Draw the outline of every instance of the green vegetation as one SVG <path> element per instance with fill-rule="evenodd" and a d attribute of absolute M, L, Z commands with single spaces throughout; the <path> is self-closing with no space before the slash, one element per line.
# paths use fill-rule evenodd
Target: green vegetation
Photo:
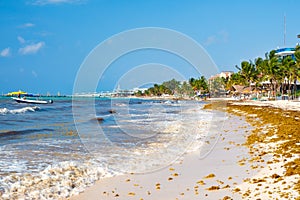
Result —
<path fill-rule="evenodd" d="M 208 85 L 207 81 L 203 75 L 199 79 L 191 78 L 188 82 L 186 81 L 181 82 L 174 79 L 164 82 L 161 84 L 154 84 L 154 86 L 150 88 L 143 93 L 140 91 L 138 91 L 134 94 L 137 96 L 157 96 L 168 95 L 172 95 L 180 97 L 192 97 L 196 95 L 197 94 L 204 94 L 208 93 Z"/>
<path fill-rule="evenodd" d="M 269 81 L 270 83 L 267 89 L 272 90 L 272 95 L 274 98 L 281 87 L 279 95 L 284 94 L 289 96 L 295 99 L 297 94 L 296 87 L 294 87 L 292 92 L 292 85 L 296 85 L 296 81 L 300 78 L 300 46 L 297 46 L 294 59 L 290 56 L 286 56 L 282 58 L 276 55 L 275 49 L 270 52 L 265 54 L 265 58 L 256 58 L 254 62 L 250 61 L 242 61 L 240 67 L 236 66 L 238 72 L 233 74 L 231 78 L 228 82 L 225 87 L 229 89 L 234 85 L 243 85 L 252 87 L 253 85 L 256 89 L 258 87 L 262 87 L 261 83 L 265 81 Z"/>
<path fill-rule="evenodd" d="M 242 61 L 240 66 L 235 66 L 238 71 L 232 74 L 230 78 L 216 77 L 209 80 L 209 83 L 203 75 L 199 79 L 191 78 L 187 81 L 181 82 L 174 79 L 160 84 L 156 84 L 144 92 L 139 91 L 134 94 L 137 96 L 153 96 L 172 95 L 180 97 L 184 97 L 205 96 L 205 94 L 209 94 L 211 96 L 225 95 L 226 91 L 232 90 L 232 86 L 239 85 L 249 87 L 251 92 L 254 88 L 256 91 L 260 90 L 271 91 L 271 97 L 286 95 L 293 98 L 299 97 L 299 92 L 297 92 L 297 87 L 293 87 L 300 77 L 300 46 L 297 46 L 295 51 L 294 58 L 290 56 L 280 57 L 276 55 L 276 51 L 273 50 L 265 54 L 265 58 L 258 57 L 253 61 Z"/>
<path fill-rule="evenodd" d="M 215 97 L 217 97 L 223 94 L 225 94 L 225 90 L 227 89 L 226 86 L 229 79 L 225 79 L 224 77 L 217 77 L 211 80 L 210 81 L 209 86 L 210 90 L 210 94 Z"/>
<path fill-rule="evenodd" d="M 198 91 L 203 94 L 203 93 L 207 93 L 209 92 L 208 88 L 208 84 L 207 81 L 204 76 L 202 76 L 198 79 L 191 78 L 189 81 L 189 85 L 190 84 L 194 91 Z"/>

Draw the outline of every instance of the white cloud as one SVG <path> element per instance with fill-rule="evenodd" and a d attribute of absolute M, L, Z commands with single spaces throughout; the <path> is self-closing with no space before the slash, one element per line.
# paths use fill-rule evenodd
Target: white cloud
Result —
<path fill-rule="evenodd" d="M 9 57 L 11 55 L 11 51 L 9 47 L 4 49 L 0 52 L 0 56 L 3 57 Z"/>
<path fill-rule="evenodd" d="M 17 38 L 20 43 L 22 44 L 26 42 L 25 39 L 20 36 L 17 37 Z"/>
<path fill-rule="evenodd" d="M 21 25 L 20 24 L 19 28 L 28 28 L 33 27 L 36 25 L 32 23 L 26 23 Z"/>
<path fill-rule="evenodd" d="M 32 23 L 26 23 L 22 26 L 27 27 L 34 27 L 36 25 Z"/>
<path fill-rule="evenodd" d="M 209 36 L 204 43 L 207 47 L 208 46 L 216 42 L 216 36 L 212 35 L 213 36 Z"/>
<path fill-rule="evenodd" d="M 31 3 L 31 4 L 36 5 L 42 5 L 57 4 L 61 4 L 66 3 L 70 4 L 77 3 L 81 3 L 85 1 L 86 0 L 33 0 Z"/>
<path fill-rule="evenodd" d="M 43 42 L 38 42 L 38 43 L 25 46 L 25 47 L 19 49 L 19 53 L 23 55 L 31 54 L 35 54 L 36 53 L 44 46 L 45 46 L 45 43 Z"/>
<path fill-rule="evenodd" d="M 53 35 L 53 33 L 51 32 L 43 31 L 39 31 L 41 32 L 36 32 L 33 34 L 44 37 L 46 36 Z"/>
<path fill-rule="evenodd" d="M 229 35 L 227 31 L 222 30 L 217 33 L 217 34 L 209 36 L 206 40 L 205 39 L 204 45 L 208 46 L 213 44 L 217 44 L 224 43 L 228 42 L 228 39 Z"/>
<path fill-rule="evenodd" d="M 223 31 L 221 31 L 218 33 L 221 38 L 222 41 L 224 42 L 228 42 L 229 34 L 227 31 L 221 30 Z"/>
<path fill-rule="evenodd" d="M 33 70 L 32 71 L 32 75 L 36 78 L 38 76 L 36 72 Z"/>

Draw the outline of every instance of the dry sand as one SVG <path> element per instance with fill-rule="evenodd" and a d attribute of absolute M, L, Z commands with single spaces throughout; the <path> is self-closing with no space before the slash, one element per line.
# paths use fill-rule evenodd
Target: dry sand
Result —
<path fill-rule="evenodd" d="M 247 105 L 263 107 L 270 107 L 279 108 L 284 110 L 299 111 L 300 111 L 300 101 L 289 101 L 285 100 L 267 101 L 254 101 L 248 100 L 250 101 L 237 101 L 232 104 L 235 105 Z"/>
<path fill-rule="evenodd" d="M 240 160 L 246 160 L 250 158 L 246 147 L 241 145 L 245 142 L 245 138 L 251 128 L 242 117 L 230 115 L 226 124 L 220 130 L 220 137 L 214 149 L 204 158 L 200 159 L 200 152 L 195 152 L 184 156 L 179 163 L 174 163 L 159 171 L 146 174 L 131 174 L 109 178 L 101 180 L 81 194 L 71 198 L 72 200 L 91 199 L 160 199 L 166 200 L 171 199 L 225 199 L 241 199 L 242 195 L 238 192 L 237 185 L 243 184 L 243 179 L 252 177 L 259 170 L 251 170 L 250 166 Z"/>
<path fill-rule="evenodd" d="M 300 168 L 299 164 L 300 158 L 300 133 L 299 129 L 300 125 L 300 102 L 288 101 L 269 101 L 265 102 L 253 101 L 248 101 L 244 102 L 232 102 L 229 111 L 238 115 L 247 116 L 247 121 L 252 124 L 255 128 L 249 136 L 247 140 L 247 146 L 249 147 L 252 158 L 246 162 L 252 163 L 252 168 L 255 169 L 259 167 L 262 167 L 261 171 L 250 179 L 245 179 L 244 183 L 238 186 L 243 194 L 243 199 L 300 199 Z M 258 166 L 259 163 L 266 163 L 266 166 Z"/>
<path fill-rule="evenodd" d="M 253 109 L 262 113 L 268 109 L 259 106 L 263 106 L 280 108 L 284 110 L 300 110 L 300 102 L 277 101 L 271 102 L 248 101 L 246 102 L 234 102 L 235 106 L 229 107 L 228 111 L 236 115 L 229 115 L 227 122 L 224 127 L 220 126 L 220 137 L 215 147 L 207 157 L 199 159 L 200 152 L 191 153 L 186 155 L 177 163 L 167 166 L 162 170 L 146 174 L 131 174 L 103 179 L 79 195 L 71 198 L 72 200 L 91 199 L 159 199 L 167 200 L 170 199 L 188 199 L 186 200 L 198 199 L 299 199 L 299 191 L 295 190 L 294 185 L 300 182 L 299 174 L 296 173 L 285 177 L 286 171 L 285 164 L 298 158 L 299 160 L 299 153 L 287 157 L 283 154 L 274 153 L 284 141 L 278 140 L 271 142 L 256 141 L 252 144 L 244 145 L 248 136 L 254 134 L 268 134 L 268 132 L 276 131 L 276 124 L 260 124 L 256 114 L 252 114 L 242 109 L 248 105 L 255 106 Z M 268 140 L 272 141 L 272 137 L 278 137 L 271 134 Z M 247 121 L 254 126 L 251 126 L 247 123 L 244 116 L 247 116 Z M 295 119 L 298 120 L 296 115 Z"/>

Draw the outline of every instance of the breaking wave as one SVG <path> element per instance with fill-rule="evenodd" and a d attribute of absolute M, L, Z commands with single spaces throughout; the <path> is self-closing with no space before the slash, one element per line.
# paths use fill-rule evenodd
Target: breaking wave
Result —
<path fill-rule="evenodd" d="M 19 114 L 29 112 L 35 112 L 35 111 L 40 109 L 40 107 L 36 106 L 32 106 L 34 107 L 27 107 L 16 109 L 0 108 L 0 114 L 4 115 L 7 114 Z"/>

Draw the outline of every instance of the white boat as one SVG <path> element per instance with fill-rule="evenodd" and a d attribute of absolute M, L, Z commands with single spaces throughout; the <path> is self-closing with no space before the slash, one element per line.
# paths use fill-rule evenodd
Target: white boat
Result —
<path fill-rule="evenodd" d="M 47 100 L 49 101 L 45 100 L 35 100 L 31 99 L 21 98 L 12 97 L 12 99 L 19 103 L 35 104 L 52 104 L 53 102 L 53 100 Z"/>

